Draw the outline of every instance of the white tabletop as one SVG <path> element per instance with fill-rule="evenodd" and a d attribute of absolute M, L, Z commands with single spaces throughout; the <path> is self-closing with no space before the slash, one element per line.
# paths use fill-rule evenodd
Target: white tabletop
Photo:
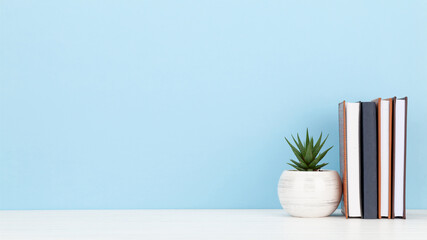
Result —
<path fill-rule="evenodd" d="M 130 239 L 266 239 L 309 239 L 313 240 L 324 239 L 388 239 L 427 239 L 427 210 L 408 210 L 406 220 L 398 219 L 391 220 L 385 219 L 378 220 L 346 219 L 337 212 L 332 216 L 324 218 L 296 218 L 288 216 L 283 210 L 59 210 L 50 210 L 46 211 L 33 210 L 29 211 L 0 211 L 0 240 L 17 239 L 119 239 L 123 240 Z"/>

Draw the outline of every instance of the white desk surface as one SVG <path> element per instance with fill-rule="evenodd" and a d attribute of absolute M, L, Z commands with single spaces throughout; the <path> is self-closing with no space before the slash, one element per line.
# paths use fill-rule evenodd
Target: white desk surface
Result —
<path fill-rule="evenodd" d="M 19 239 L 53 239 L 57 240 L 76 239 L 118 239 L 122 240 L 131 239 L 257 239 L 265 240 L 284 239 L 308 239 L 312 240 L 325 239 L 361 239 L 365 240 L 394 239 L 406 240 L 413 239 L 427 239 L 427 210 L 408 210 L 406 220 L 398 219 L 391 220 L 385 219 L 366 220 L 360 219 L 345 219 L 338 211 L 332 216 L 324 218 L 296 218 L 288 216 L 283 210 L 46 210 L 30 210 L 26 211 L 0 211 L 0 240 Z"/>

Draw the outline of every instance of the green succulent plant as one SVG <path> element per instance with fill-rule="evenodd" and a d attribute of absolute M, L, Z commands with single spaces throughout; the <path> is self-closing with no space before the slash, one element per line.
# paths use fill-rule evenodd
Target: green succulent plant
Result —
<path fill-rule="evenodd" d="M 319 164 L 322 159 L 333 146 L 329 148 L 321 153 L 320 152 L 327 139 L 329 135 L 322 141 L 322 132 L 314 145 L 313 137 L 310 137 L 307 128 L 305 143 L 303 144 L 298 134 L 297 135 L 297 140 L 291 135 L 296 147 L 290 143 L 286 137 L 285 138 L 298 160 L 298 161 L 291 159 L 289 160 L 293 163 L 286 163 L 295 168 L 295 169 L 299 171 L 318 171 L 329 163 L 325 163 Z"/>

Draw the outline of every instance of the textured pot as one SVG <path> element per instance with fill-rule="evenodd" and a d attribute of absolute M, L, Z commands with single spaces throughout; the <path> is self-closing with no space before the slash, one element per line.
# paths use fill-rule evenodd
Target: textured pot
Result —
<path fill-rule="evenodd" d="M 290 215 L 297 217 L 323 217 L 328 216 L 334 212 L 340 203 L 342 191 L 341 179 L 336 171 L 329 170 L 313 171 L 304 171 L 285 170 L 281 175 L 278 186 L 278 193 L 281 205 Z"/>

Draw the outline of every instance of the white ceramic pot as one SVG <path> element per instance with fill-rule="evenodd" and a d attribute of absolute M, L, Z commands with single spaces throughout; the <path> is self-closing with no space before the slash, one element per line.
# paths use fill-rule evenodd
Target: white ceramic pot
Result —
<path fill-rule="evenodd" d="M 297 217 L 323 217 L 328 216 L 336 210 L 341 200 L 342 188 L 341 180 L 339 174 L 335 171 L 330 170 L 310 171 L 285 170 L 281 175 L 278 186 L 278 193 L 281 205 L 290 215 Z"/>

